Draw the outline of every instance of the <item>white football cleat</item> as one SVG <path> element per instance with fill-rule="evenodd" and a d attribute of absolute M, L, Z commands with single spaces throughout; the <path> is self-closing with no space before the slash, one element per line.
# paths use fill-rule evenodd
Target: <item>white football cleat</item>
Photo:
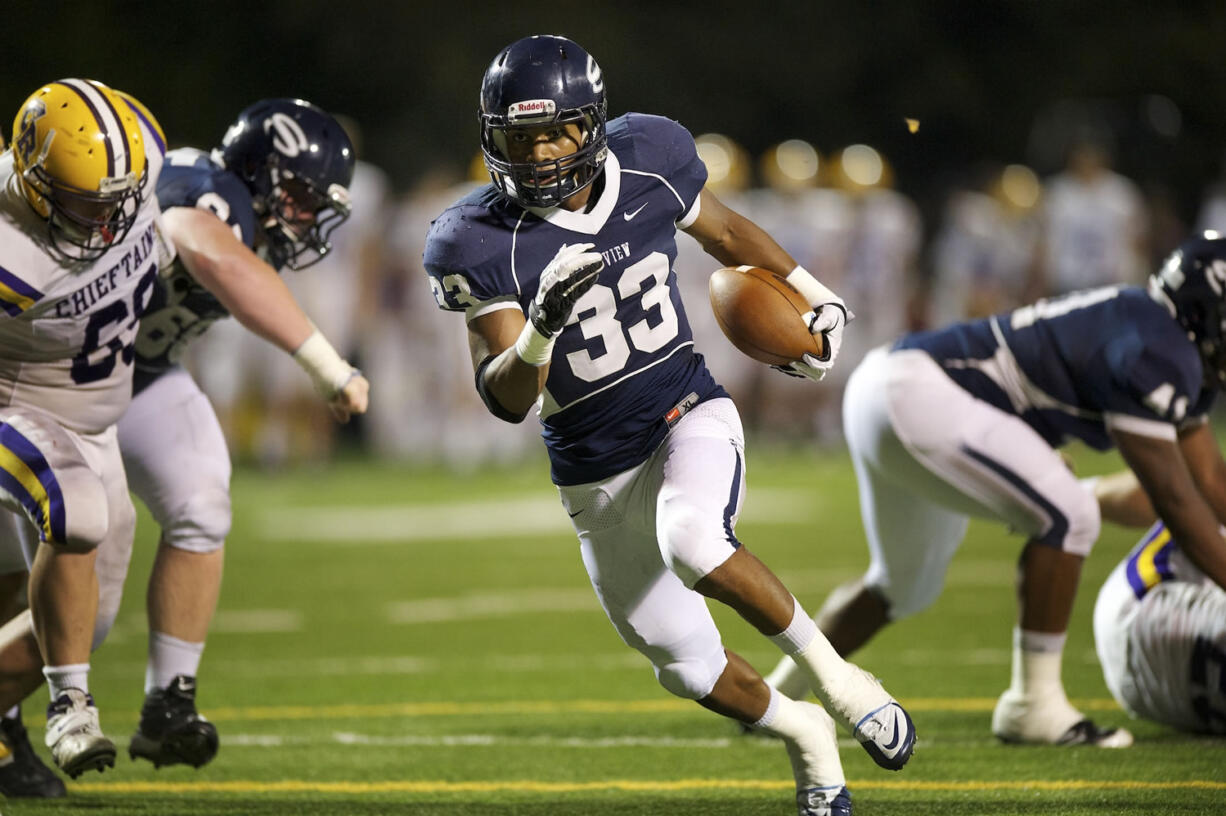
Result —
<path fill-rule="evenodd" d="M 74 779 L 85 771 L 94 769 L 101 771 L 108 767 L 114 767 L 117 752 L 114 744 L 101 732 L 98 711 L 91 695 L 75 688 L 69 688 L 48 705 L 45 741 L 55 762 L 67 775 Z"/>
<path fill-rule="evenodd" d="M 1106 748 L 1124 748 L 1132 745 L 1133 737 L 1126 728 L 1101 728 L 1087 718 L 1064 699 L 1048 696 L 1041 700 L 1031 700 L 1010 689 L 1000 696 L 993 712 L 992 731 L 997 738 L 1006 743 L 1063 745 L 1089 745 Z"/>
<path fill-rule="evenodd" d="M 839 682 L 821 683 L 817 676 L 811 676 L 814 691 L 830 713 L 843 722 L 870 756 L 880 767 L 890 770 L 900 770 L 910 758 L 914 749 L 916 738 L 914 725 L 908 713 L 883 687 L 875 677 L 854 664 L 845 663 L 846 669 Z"/>
<path fill-rule="evenodd" d="M 810 788 L 797 792 L 797 798 L 798 816 L 852 816 L 852 810 L 850 793 L 845 786 L 836 788 Z"/>

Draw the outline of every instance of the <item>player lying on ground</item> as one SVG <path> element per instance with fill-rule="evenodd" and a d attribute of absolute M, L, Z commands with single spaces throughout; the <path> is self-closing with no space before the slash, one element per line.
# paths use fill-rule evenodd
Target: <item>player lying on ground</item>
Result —
<path fill-rule="evenodd" d="M 1096 646 L 1106 683 L 1116 701 L 1134 717 L 1149 719 L 1181 730 L 1199 733 L 1226 734 L 1226 588 L 1214 582 L 1187 556 L 1165 523 L 1157 519 L 1152 504 L 1131 470 L 1091 481 L 1105 519 L 1126 526 L 1153 525 L 1126 558 L 1114 569 L 1099 592 L 1095 606 L 1094 627 Z M 1197 485 L 1212 486 L 1226 467 L 1209 425 L 1202 425 L 1179 437 Z"/>

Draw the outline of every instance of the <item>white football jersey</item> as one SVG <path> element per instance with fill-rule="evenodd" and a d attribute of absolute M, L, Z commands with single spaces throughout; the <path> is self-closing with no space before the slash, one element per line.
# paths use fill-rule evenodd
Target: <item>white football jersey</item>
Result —
<path fill-rule="evenodd" d="M 11 150 L 0 154 L 0 407 L 34 407 L 54 417 L 66 427 L 82 433 L 96 433 L 117 422 L 131 399 L 133 346 L 141 313 L 151 296 L 159 263 L 167 254 L 155 224 L 159 209 L 154 191 L 163 160 L 154 140 L 146 132 L 148 178 L 138 218 L 126 237 L 95 260 L 84 262 L 66 259 L 51 249 L 47 222 L 34 212 L 22 194 L 15 177 Z"/>
<path fill-rule="evenodd" d="M 1118 702 L 1134 716 L 1143 717 L 1189 731 L 1226 734 L 1226 592 L 1202 573 L 1178 547 L 1167 528 L 1160 521 L 1113 571 L 1100 591 L 1093 611 L 1096 646 L 1107 685 Z"/>

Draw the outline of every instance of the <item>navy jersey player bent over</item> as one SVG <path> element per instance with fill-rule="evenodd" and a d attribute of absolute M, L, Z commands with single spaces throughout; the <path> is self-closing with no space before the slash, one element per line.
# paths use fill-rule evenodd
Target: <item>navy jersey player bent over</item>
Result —
<path fill-rule="evenodd" d="M 792 762 L 800 814 L 850 813 L 831 715 L 814 705 L 792 701 L 772 690 L 745 661 L 724 649 L 703 596 L 726 602 L 803 666 L 819 696 L 882 767 L 899 769 L 910 756 L 915 737 L 909 717 L 873 678 L 837 656 L 779 579 L 736 540 L 734 527 L 744 494 L 743 434 L 735 407 L 696 353 L 674 279 L 675 230 L 686 230 L 723 264 L 757 264 L 789 275 L 815 306 L 810 330 L 824 333 L 829 349 L 836 350 L 846 313 L 840 300 L 805 272 L 761 229 L 724 207 L 704 186 L 706 175 L 689 133 L 674 121 L 632 113 L 607 122 L 604 79 L 596 62 L 580 46 L 562 37 L 540 36 L 517 41 L 498 54 L 484 77 L 481 98 L 482 150 L 494 184 L 461 200 L 433 222 L 424 259 L 439 306 L 466 314 L 478 390 L 494 415 L 518 422 L 537 404 L 554 480 L 579 537 L 584 562 L 603 608 L 625 642 L 647 656 L 666 690 L 782 737 Z M 791 370 L 820 379 L 834 354 L 795 362 Z"/>
<path fill-rule="evenodd" d="M 1111 287 L 1077 292 L 987 319 L 905 336 L 891 348 L 873 351 L 851 376 L 844 404 L 849 446 L 860 482 L 861 510 L 872 558 L 865 576 L 834 591 L 816 619 L 842 654 L 851 653 L 889 622 L 926 609 L 940 594 L 946 570 L 973 516 L 1001 521 L 1029 536 L 1018 568 L 1020 615 L 1014 634 L 1012 682 L 996 704 L 991 729 L 1004 741 L 1125 747 L 1133 741 L 1124 729 L 1099 729 L 1067 701 L 1060 674 L 1062 652 L 1082 562 L 1100 533 L 1100 506 L 1065 465 L 1056 448 L 1075 438 L 1098 450 L 1117 447 L 1193 560 L 1219 583 L 1226 580 L 1226 555 L 1214 516 L 1226 521 L 1226 469 L 1206 419 L 1224 370 L 1221 317 L 1226 267 L 1226 240 L 1197 238 L 1184 244 L 1145 288 Z M 803 683 L 790 666 L 782 665 L 769 678 L 786 691 Z"/>

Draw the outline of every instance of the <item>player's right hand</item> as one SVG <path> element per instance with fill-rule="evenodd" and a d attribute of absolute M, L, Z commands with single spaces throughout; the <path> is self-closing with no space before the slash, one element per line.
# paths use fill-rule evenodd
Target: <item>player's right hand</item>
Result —
<path fill-rule="evenodd" d="M 335 419 L 339 422 L 347 422 L 352 415 L 366 413 L 368 404 L 369 381 L 354 368 L 354 374 L 349 380 L 329 401 L 329 406 Z"/>
<path fill-rule="evenodd" d="M 529 308 L 528 318 L 537 331 L 547 337 L 556 336 L 566 324 L 576 301 L 593 286 L 604 266 L 601 254 L 592 251 L 594 243 L 563 245 L 541 274 L 538 291 Z"/>

